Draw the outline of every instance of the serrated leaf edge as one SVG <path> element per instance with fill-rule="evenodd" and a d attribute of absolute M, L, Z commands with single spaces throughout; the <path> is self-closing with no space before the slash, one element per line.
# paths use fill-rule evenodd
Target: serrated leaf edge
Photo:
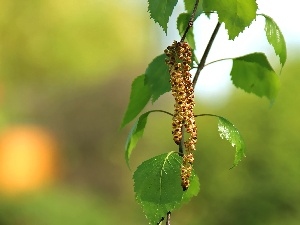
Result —
<path fill-rule="evenodd" d="M 242 136 L 238 130 L 230 121 L 223 117 L 218 115 L 212 114 L 201 114 L 199 115 L 195 115 L 195 117 L 204 116 L 209 116 L 213 117 L 218 118 L 219 122 L 218 120 L 218 125 L 219 127 L 219 123 L 220 119 L 222 119 L 226 121 L 233 126 L 236 130 L 240 137 L 240 139 L 242 142 L 243 148 L 244 146 L 243 156 L 246 157 L 244 153 L 245 151 L 245 143 L 243 138 L 242 137 Z M 230 169 L 231 169 L 238 165 L 238 164 L 241 160 L 241 159 L 237 161 L 236 162 L 237 150 L 235 156 L 235 157 L 233 165 Z"/>
<path fill-rule="evenodd" d="M 161 24 L 160 21 L 156 20 L 152 15 L 152 13 L 150 9 L 150 3 L 149 1 L 151 0 L 148 0 L 148 10 L 147 10 L 149 13 L 150 14 L 150 18 L 152 18 L 156 24 L 157 22 L 161 28 L 162 27 L 162 28 L 166 35 L 167 35 L 167 32 L 169 20 L 173 12 L 176 5 L 177 5 L 178 1 L 179 0 L 176 0 L 176 3 L 172 10 L 171 14 L 170 15 L 170 16 L 168 16 L 166 24 L 166 27 L 163 26 L 165 24 Z M 160 13 L 165 13 L 165 12 L 167 8 L 167 3 L 166 5 L 163 12 Z"/>
<path fill-rule="evenodd" d="M 171 152 L 160 154 L 162 155 L 166 153 L 166 157 L 165 157 L 160 170 L 161 171 L 160 182 L 160 188 L 161 186 L 162 180 L 162 175 L 164 168 L 165 165 L 168 161 L 171 155 L 175 154 L 178 155 L 179 153 L 175 151 L 171 151 Z M 184 198 L 185 193 L 184 190 L 180 201 L 176 202 L 173 207 L 167 208 L 167 211 L 171 211 L 170 212 L 179 208 L 184 204 L 188 203 L 190 201 L 185 201 Z M 199 179 L 193 168 L 192 175 L 193 173 L 193 179 L 197 179 L 197 184 L 201 185 L 200 184 Z M 138 203 L 138 204 L 142 205 L 139 197 L 135 191 L 135 198 Z M 191 195 L 189 200 L 190 200 L 198 194 L 200 189 L 200 186 L 199 186 L 197 190 L 197 193 Z M 183 163 L 177 159 L 174 157 L 174 160 L 179 164 Z M 145 212 L 143 206 L 142 208 L 143 212 L 144 212 L 147 219 L 149 219 Z M 159 204 L 155 204 L 157 207 L 162 204 L 157 203 Z M 160 194 L 161 196 L 161 192 L 162 188 L 161 187 L 160 189 Z M 142 165 L 145 161 L 144 162 L 138 166 L 138 167 Z M 160 155 L 156 156 L 156 158 L 157 157 L 160 156 Z M 153 156 L 151 159 L 154 158 Z"/>
<path fill-rule="evenodd" d="M 237 166 L 238 164 L 242 159 L 238 159 L 237 157 L 242 151 L 243 156 L 246 157 L 244 151 L 245 153 L 245 144 L 243 139 L 239 131 L 235 126 L 235 125 L 225 118 L 220 116 L 217 116 L 219 120 L 218 123 L 218 131 L 221 138 L 222 139 L 226 138 L 225 139 L 229 142 L 230 142 L 233 147 L 235 147 L 235 157 L 233 165 L 230 169 L 231 169 Z M 225 134 L 224 138 L 222 136 L 222 131 L 220 131 L 219 127 L 221 126 L 222 120 L 229 124 L 234 128 L 234 132 L 236 132 L 237 133 L 239 137 L 240 149 L 239 148 L 237 144 L 233 143 L 229 140 L 231 138 L 226 136 Z"/>
<path fill-rule="evenodd" d="M 270 20 L 273 22 L 277 30 L 278 30 L 280 35 L 283 40 L 285 59 L 282 59 L 280 55 L 281 55 L 280 53 L 276 52 L 275 46 L 270 42 L 268 37 L 267 34 L 266 28 L 267 24 L 267 21 L 265 21 L 265 30 L 264 28 L 266 36 L 266 37 L 268 41 L 268 42 L 273 48 L 275 53 L 279 58 L 281 66 L 282 68 L 285 65 L 287 57 L 287 53 L 286 42 L 283 34 L 279 27 L 272 17 L 269 16 L 265 14 L 257 14 L 262 16 L 265 17 L 265 20 L 269 19 Z M 282 61 L 283 60 L 285 61 Z"/>

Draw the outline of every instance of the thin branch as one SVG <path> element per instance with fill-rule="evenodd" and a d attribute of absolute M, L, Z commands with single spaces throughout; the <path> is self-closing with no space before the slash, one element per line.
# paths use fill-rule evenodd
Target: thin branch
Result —
<path fill-rule="evenodd" d="M 160 218 L 162 219 L 156 224 L 159 225 L 160 225 L 164 219 L 164 217 Z"/>
<path fill-rule="evenodd" d="M 195 17 L 195 14 L 198 7 L 199 1 L 200 0 L 196 0 L 193 11 L 192 12 L 191 16 L 185 31 L 181 39 L 181 42 L 183 42 L 186 37 L 187 34 L 189 30 L 193 25 Z"/>
<path fill-rule="evenodd" d="M 205 67 L 214 63 L 216 63 L 222 61 L 228 60 L 232 60 L 235 58 L 222 58 L 224 59 L 220 59 L 212 61 L 204 65 L 204 67 Z M 192 69 L 196 69 L 199 67 L 197 66 L 193 66 Z"/>
<path fill-rule="evenodd" d="M 197 114 L 199 115 L 194 115 L 194 117 L 208 116 L 215 117 L 220 117 L 218 115 L 212 114 Z"/>
<path fill-rule="evenodd" d="M 182 125 L 181 128 L 182 137 L 180 141 L 179 147 L 179 151 L 177 152 L 179 152 L 179 156 L 183 157 L 184 155 L 184 125 Z"/>
<path fill-rule="evenodd" d="M 171 221 L 170 223 L 171 218 L 171 214 L 170 210 L 167 214 L 166 225 L 171 225 Z"/>
<path fill-rule="evenodd" d="M 212 46 L 214 40 L 216 36 L 221 25 L 221 24 L 222 23 L 218 22 L 214 30 L 208 43 L 203 55 L 199 64 L 198 65 L 197 72 L 196 70 L 195 76 L 193 80 L 193 86 L 195 89 L 195 86 L 199 77 L 200 73 L 204 67 L 207 57 Z"/>
<path fill-rule="evenodd" d="M 182 137 L 179 145 L 179 149 L 178 151 L 180 156 L 182 157 L 184 154 L 184 126 L 181 127 Z M 173 114 L 169 112 L 162 110 L 151 110 L 151 112 L 162 112 L 171 116 L 173 116 Z M 164 218 L 162 218 L 162 219 L 158 224 L 164 220 Z"/>
<path fill-rule="evenodd" d="M 150 110 L 150 112 L 161 112 L 167 114 L 171 116 L 173 116 L 173 114 L 167 111 L 163 110 Z"/>
<path fill-rule="evenodd" d="M 222 58 L 224 59 L 215 60 L 210 62 L 206 64 L 205 64 L 204 68 L 205 67 L 211 64 L 222 61 L 228 60 L 232 60 L 235 58 Z"/>

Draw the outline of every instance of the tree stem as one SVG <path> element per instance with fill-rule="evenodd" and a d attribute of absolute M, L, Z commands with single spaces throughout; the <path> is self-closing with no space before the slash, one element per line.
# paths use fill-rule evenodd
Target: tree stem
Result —
<path fill-rule="evenodd" d="M 196 0 L 195 3 L 190 19 L 188 23 L 185 31 L 181 39 L 181 42 L 183 42 L 186 37 L 187 34 L 189 30 L 193 25 L 195 17 L 195 14 L 198 7 L 199 1 L 200 0 Z M 182 156 L 184 155 L 184 125 L 182 125 L 181 130 L 182 136 L 179 146 L 179 155 Z"/>
<path fill-rule="evenodd" d="M 182 137 L 180 141 L 179 148 L 179 154 L 182 158 L 184 154 L 184 125 L 182 125 L 181 128 Z"/>
<path fill-rule="evenodd" d="M 166 225 L 171 225 L 171 220 L 170 222 L 171 218 L 171 212 L 168 212 L 167 214 Z"/>
<path fill-rule="evenodd" d="M 189 30 L 193 25 L 195 17 L 195 14 L 198 7 L 199 1 L 200 0 L 196 0 L 193 11 L 192 12 L 191 16 L 185 31 L 181 39 L 181 42 L 183 42 L 186 37 L 187 34 Z"/>
<path fill-rule="evenodd" d="M 207 57 L 212 46 L 214 40 L 218 32 L 221 25 L 221 24 L 222 23 L 218 22 L 213 32 L 205 50 L 200 62 L 198 65 L 197 70 L 195 74 L 195 76 L 193 80 L 193 87 L 195 88 L 197 81 L 199 77 L 200 73 L 204 67 Z"/>

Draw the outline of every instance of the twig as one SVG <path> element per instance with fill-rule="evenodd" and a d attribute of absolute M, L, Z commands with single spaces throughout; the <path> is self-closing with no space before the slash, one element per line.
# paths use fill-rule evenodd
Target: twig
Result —
<path fill-rule="evenodd" d="M 199 64 L 198 65 L 197 70 L 195 74 L 195 76 L 193 80 L 193 85 L 194 89 L 197 82 L 198 78 L 200 74 L 200 73 L 204 67 L 206 60 L 212 45 L 215 38 L 222 23 L 218 22 L 213 32 L 209 41 L 202 57 Z"/>
<path fill-rule="evenodd" d="M 196 117 L 207 116 L 216 117 L 220 117 L 217 115 L 213 114 L 209 114 L 205 113 L 207 114 L 203 114 L 193 115 Z"/>
<path fill-rule="evenodd" d="M 173 114 L 164 110 L 151 110 L 148 112 L 161 112 L 171 116 L 173 116 Z"/>
<path fill-rule="evenodd" d="M 179 148 L 179 156 L 183 157 L 184 155 L 184 125 L 181 126 L 181 131 L 182 137 L 180 141 Z"/>
<path fill-rule="evenodd" d="M 170 223 L 171 218 L 171 214 L 170 210 L 167 214 L 166 225 L 171 225 L 171 221 Z"/>
<path fill-rule="evenodd" d="M 160 218 L 162 219 L 156 224 L 158 225 L 162 224 L 161 223 L 164 219 L 164 217 Z"/>
<path fill-rule="evenodd" d="M 200 62 L 198 65 L 197 70 L 195 74 L 195 76 L 193 80 L 193 87 L 194 89 L 197 82 L 198 78 L 200 74 L 200 73 L 204 67 L 207 57 L 212 45 L 215 38 L 221 25 L 222 24 L 218 22 L 214 30 L 210 39 L 204 52 Z M 184 126 L 183 124 L 181 128 L 182 134 L 182 138 L 179 147 L 179 155 L 182 156 L 184 155 L 183 151 L 184 145 Z M 195 5 L 199 2 L 197 0 Z M 195 8 L 197 8 L 196 6 L 194 9 L 195 12 Z"/>
<path fill-rule="evenodd" d="M 183 42 L 186 37 L 187 34 L 189 30 L 193 25 L 195 17 L 195 14 L 198 7 L 199 1 L 200 0 L 196 0 L 193 11 L 192 12 L 191 16 L 185 31 L 181 39 L 181 42 Z"/>

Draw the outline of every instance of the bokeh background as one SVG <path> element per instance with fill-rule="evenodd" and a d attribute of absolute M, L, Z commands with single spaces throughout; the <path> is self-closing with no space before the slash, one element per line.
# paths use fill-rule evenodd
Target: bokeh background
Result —
<path fill-rule="evenodd" d="M 177 149 L 171 138 L 171 119 L 164 115 L 155 114 L 151 115 L 143 138 L 132 155 L 130 171 L 127 167 L 124 158 L 124 146 L 130 125 L 120 130 L 120 124 L 128 102 L 131 82 L 137 76 L 143 73 L 148 63 L 178 36 L 172 25 L 167 38 L 162 32 L 148 17 L 146 1 L 113 1 L 91 0 L 84 1 L 34 0 L 26 1 L 0 0 L 0 29 L 0 225 L 27 225 L 148 224 L 141 210 L 134 200 L 132 173 L 142 161 L 158 154 Z M 199 140 L 195 166 L 201 181 L 201 193 L 189 204 L 172 214 L 172 224 L 207 225 L 232 225 L 236 224 L 253 225 L 298 225 L 300 220 L 300 191 L 299 114 L 300 106 L 298 97 L 299 87 L 299 40 L 300 36 L 287 36 L 288 60 L 280 75 L 282 87 L 276 102 L 271 107 L 267 100 L 246 94 L 230 85 L 230 63 L 212 65 L 217 71 L 204 70 L 197 89 L 197 113 L 211 113 L 225 116 L 238 127 L 246 142 L 247 156 L 237 168 L 229 170 L 233 162 L 234 150 L 228 143 L 218 137 L 217 122 L 214 118 L 198 118 Z M 235 42 L 226 41 L 226 32 L 220 31 L 209 60 L 240 54 L 237 49 L 247 52 L 258 47 L 267 54 L 276 71 L 280 71 L 278 60 L 265 40 L 251 42 L 250 37 L 256 38 L 255 29 L 264 29 L 259 23 L 254 30 L 248 29 L 237 40 L 239 47 L 233 47 Z M 203 33 L 209 36 L 216 21 L 212 18 L 212 25 L 202 30 L 201 26 L 211 23 L 202 18 L 198 24 L 200 32 L 196 34 L 199 57 L 207 42 Z M 170 94 L 166 94 L 150 108 L 172 111 L 173 100 Z M 284 34 L 289 33 L 285 23 L 278 23 Z M 264 5 L 270 11 L 269 15 L 282 18 L 279 14 L 272 15 L 273 5 Z M 296 30 L 295 14 L 291 14 L 290 21 Z M 175 10 L 175 14 L 183 10 L 180 4 Z M 249 43 L 251 49 L 244 48 Z M 217 87 L 212 91 L 211 84 Z M 248 43 L 242 43 L 243 37 Z M 291 11 L 293 7 L 285 10 Z"/>

